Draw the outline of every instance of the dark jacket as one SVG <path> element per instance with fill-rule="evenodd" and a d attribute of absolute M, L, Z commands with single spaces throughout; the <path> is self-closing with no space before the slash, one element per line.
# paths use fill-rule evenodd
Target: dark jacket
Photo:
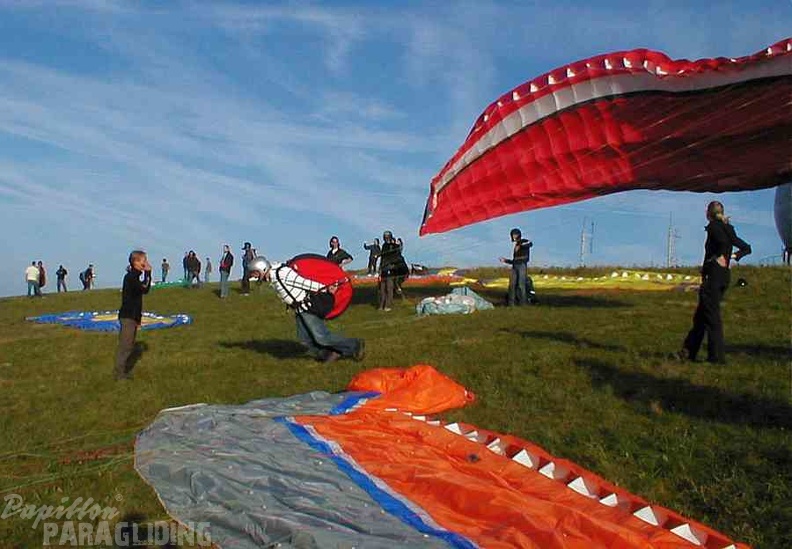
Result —
<path fill-rule="evenodd" d="M 329 250 L 327 254 L 327 259 L 339 265 L 346 259 L 352 260 L 353 258 L 350 254 L 343 249 L 339 247 L 334 253 L 333 249 Z"/>
<path fill-rule="evenodd" d="M 510 261 L 508 258 L 505 262 L 511 265 L 527 264 L 530 259 L 530 249 L 533 245 L 531 241 L 522 238 L 515 242 L 514 243 L 513 257 Z"/>
<path fill-rule="evenodd" d="M 739 248 L 736 254 L 737 260 L 752 252 L 751 246 L 737 236 L 733 226 L 720 220 L 713 220 L 706 226 L 707 238 L 705 244 L 705 253 L 702 270 L 706 270 L 713 262 L 716 262 L 718 257 L 723 256 L 726 260 L 727 266 L 730 262 L 733 247 Z"/>
<path fill-rule="evenodd" d="M 380 256 L 381 249 L 379 245 L 375 243 L 370 245 L 364 243 L 364 249 L 369 251 L 369 262 L 376 258 Z"/>
<path fill-rule="evenodd" d="M 243 271 L 248 272 L 248 266 L 256 257 L 256 255 L 250 247 L 244 251 L 242 262 Z"/>
<path fill-rule="evenodd" d="M 401 247 L 394 241 L 384 242 L 381 249 L 380 272 L 381 276 L 389 277 L 394 276 L 405 276 L 409 274 L 409 270 L 401 252 Z"/>
<path fill-rule="evenodd" d="M 230 273 L 232 267 L 234 263 L 234 258 L 233 254 L 229 251 L 224 254 L 222 258 L 220 263 L 219 270 L 222 272 Z"/>
<path fill-rule="evenodd" d="M 149 292 L 151 284 L 151 271 L 143 273 L 130 267 L 123 280 L 122 297 L 122 303 L 119 312 L 119 319 L 125 318 L 134 320 L 138 323 L 141 323 L 142 311 L 143 295 Z M 145 275 L 143 281 L 140 280 L 141 273 Z"/>
<path fill-rule="evenodd" d="M 201 269 L 201 265 L 200 261 L 197 256 L 193 256 L 188 258 L 187 264 L 189 272 L 196 273 L 200 273 Z"/>

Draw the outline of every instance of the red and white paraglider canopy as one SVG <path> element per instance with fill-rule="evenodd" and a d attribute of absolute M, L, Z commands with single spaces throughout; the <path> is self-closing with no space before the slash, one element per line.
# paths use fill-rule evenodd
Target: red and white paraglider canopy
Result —
<path fill-rule="evenodd" d="M 792 179 L 791 143 L 792 127 L 792 39 L 785 39 L 751 56 L 734 59 L 673 60 L 661 53 L 642 49 L 604 54 L 562 67 L 516 87 L 486 108 L 455 155 L 432 180 L 420 234 L 444 232 L 476 222 L 521 211 L 559 205 L 626 190 L 643 189 L 714 192 L 762 189 L 776 186 Z"/>
<path fill-rule="evenodd" d="M 331 319 L 343 313 L 350 305 L 353 294 L 353 287 L 349 277 L 339 265 L 318 254 L 307 253 L 298 255 L 288 261 L 288 265 L 302 276 L 328 286 L 339 282 L 338 289 L 335 294 L 335 300 L 333 310 L 324 318 Z"/>

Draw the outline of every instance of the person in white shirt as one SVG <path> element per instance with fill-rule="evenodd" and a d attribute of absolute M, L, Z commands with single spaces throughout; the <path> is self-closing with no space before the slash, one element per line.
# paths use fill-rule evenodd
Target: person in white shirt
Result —
<path fill-rule="evenodd" d="M 31 265 L 26 268 L 25 273 L 25 277 L 28 286 L 27 297 L 41 297 L 41 294 L 39 286 L 39 280 L 40 272 L 34 260 Z"/>
<path fill-rule="evenodd" d="M 335 294 L 341 281 L 327 286 L 319 282 L 302 276 L 286 263 L 270 263 L 263 257 L 257 257 L 247 267 L 252 276 L 268 281 L 285 304 L 294 311 L 298 338 L 307 349 L 309 354 L 316 359 L 323 362 L 332 362 L 341 358 L 352 358 L 357 361 L 363 360 L 365 352 L 365 343 L 364 339 L 350 338 L 331 332 L 327 327 L 324 319 L 333 309 L 335 302 Z"/>

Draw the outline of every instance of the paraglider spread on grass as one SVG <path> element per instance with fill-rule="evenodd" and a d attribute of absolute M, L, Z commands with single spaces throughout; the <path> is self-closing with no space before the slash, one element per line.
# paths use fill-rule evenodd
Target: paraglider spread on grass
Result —
<path fill-rule="evenodd" d="M 450 423 L 431 415 L 470 404 L 475 398 L 470 391 L 429 366 L 421 365 L 406 369 L 374 369 L 358 374 L 343 393 L 313 392 L 286 398 L 270 398 L 233 406 L 200 404 L 163 411 L 136 440 L 135 469 L 154 489 L 170 515 L 179 522 L 212 522 L 212 542 L 221 547 L 253 548 L 262 546 L 307 547 L 423 548 L 440 547 L 601 547 L 642 548 L 704 546 L 710 548 L 746 548 L 707 526 L 650 503 L 567 460 L 560 459 L 528 441 L 459 422 Z"/>
<path fill-rule="evenodd" d="M 790 180 L 789 137 L 792 126 L 792 39 L 785 39 L 751 56 L 734 59 L 673 60 L 662 53 L 644 49 L 615 52 L 572 63 L 520 85 L 489 105 L 476 121 L 464 143 L 431 182 L 420 234 L 440 233 L 480 221 L 517 212 L 559 205 L 622 191 L 640 189 L 708 192 L 741 191 L 774 187 Z"/>
<path fill-rule="evenodd" d="M 26 319 L 37 323 L 54 324 L 60 324 L 88 331 L 115 332 L 120 331 L 120 323 L 118 319 L 118 311 L 93 312 L 72 311 L 68 312 L 29 317 Z M 146 330 L 151 330 L 167 328 L 190 324 L 193 320 L 189 315 L 183 314 L 168 315 L 164 316 L 149 312 L 142 312 L 141 329 Z"/>

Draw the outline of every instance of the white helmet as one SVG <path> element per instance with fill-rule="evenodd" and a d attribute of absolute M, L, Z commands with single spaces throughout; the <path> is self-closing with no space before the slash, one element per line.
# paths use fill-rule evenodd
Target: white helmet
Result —
<path fill-rule="evenodd" d="M 271 267 L 271 263 L 263 256 L 258 256 L 251 261 L 248 265 L 248 271 L 259 271 L 263 274 L 267 272 Z"/>

